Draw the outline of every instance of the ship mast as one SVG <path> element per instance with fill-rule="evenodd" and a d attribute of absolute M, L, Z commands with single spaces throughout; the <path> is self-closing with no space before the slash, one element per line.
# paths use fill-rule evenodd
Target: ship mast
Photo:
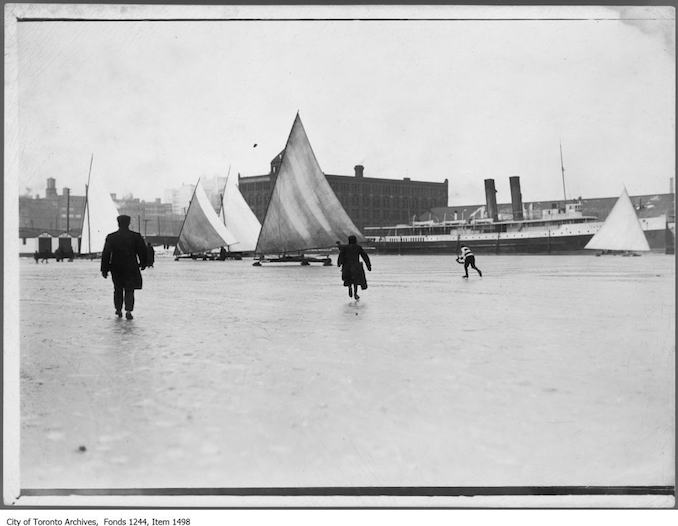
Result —
<path fill-rule="evenodd" d="M 560 157 L 561 163 L 562 183 L 563 187 L 564 203 L 564 209 L 566 209 L 567 197 L 566 199 L 565 180 L 565 172 L 563 162 L 562 146 L 562 142 L 559 143 L 560 147 Z"/>

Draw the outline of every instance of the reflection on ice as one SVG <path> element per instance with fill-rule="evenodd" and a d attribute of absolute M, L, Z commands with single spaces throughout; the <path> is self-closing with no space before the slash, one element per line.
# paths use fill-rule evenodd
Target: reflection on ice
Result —
<path fill-rule="evenodd" d="M 137 294 L 134 321 L 114 317 L 111 282 L 100 277 L 96 261 L 42 265 L 21 261 L 21 487 L 115 487 L 399 485 L 656 485 L 673 484 L 674 258 L 654 253 L 640 258 L 617 258 L 526 256 L 478 257 L 484 278 L 461 279 L 462 269 L 451 257 L 373 257 L 373 271 L 359 301 L 349 300 L 336 267 L 251 266 L 251 261 L 201 262 L 161 258 L 144 275 L 144 289 Z"/>

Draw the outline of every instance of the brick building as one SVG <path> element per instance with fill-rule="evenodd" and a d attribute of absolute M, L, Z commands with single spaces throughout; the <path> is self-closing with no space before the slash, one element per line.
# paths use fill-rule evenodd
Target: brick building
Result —
<path fill-rule="evenodd" d="M 369 177 L 364 177 L 364 166 L 356 165 L 353 176 L 325 174 L 326 179 L 344 208 L 358 228 L 410 222 L 412 218 L 433 208 L 446 206 L 448 199 L 448 179 L 441 183 L 435 182 L 412 181 L 409 177 L 401 180 Z M 282 160 L 282 152 L 271 161 L 269 174 L 244 177 L 239 177 L 240 191 L 260 222 L 263 220 L 274 182 Z"/>
<path fill-rule="evenodd" d="M 19 196 L 19 236 L 23 240 L 45 234 L 56 236 L 67 234 L 79 238 L 82 229 L 85 204 L 85 196 L 71 195 L 69 188 L 64 188 L 60 196 L 57 192 L 55 178 L 47 178 L 45 197 L 35 196 Z M 179 233 L 185 215 L 172 213 L 172 203 L 162 203 L 159 198 L 149 202 L 128 195 L 119 200 L 115 194 L 111 194 L 119 213 L 129 215 L 131 219 L 131 228 L 157 242 L 175 238 Z"/>
<path fill-rule="evenodd" d="M 51 233 L 55 234 L 68 233 L 72 235 L 79 235 L 82 225 L 85 202 L 84 196 L 72 196 L 69 188 L 63 188 L 61 196 L 57 192 L 55 178 L 47 178 L 45 198 L 26 196 L 19 196 L 19 228 L 28 238 L 43 233 Z"/>
<path fill-rule="evenodd" d="M 152 201 L 147 201 L 141 200 L 132 196 L 126 196 L 118 200 L 114 194 L 112 196 L 120 214 L 130 215 L 131 221 L 130 228 L 140 233 L 145 237 L 149 236 L 154 237 L 158 236 L 163 237 L 168 237 L 177 236 L 184 219 L 184 214 L 173 214 L 173 203 L 162 203 L 159 197 Z"/>

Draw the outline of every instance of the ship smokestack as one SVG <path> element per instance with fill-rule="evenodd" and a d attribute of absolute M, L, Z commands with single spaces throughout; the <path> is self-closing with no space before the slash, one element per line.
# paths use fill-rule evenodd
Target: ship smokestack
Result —
<path fill-rule="evenodd" d="M 520 186 L 520 178 L 517 176 L 513 176 L 509 178 L 510 184 L 511 196 L 513 219 L 516 220 L 523 220 L 523 213 L 522 198 Z"/>
<path fill-rule="evenodd" d="M 487 216 L 494 221 L 498 221 L 498 215 L 496 199 L 496 191 L 495 186 L 494 179 L 484 179 L 485 186 L 485 190 L 487 210 Z"/>

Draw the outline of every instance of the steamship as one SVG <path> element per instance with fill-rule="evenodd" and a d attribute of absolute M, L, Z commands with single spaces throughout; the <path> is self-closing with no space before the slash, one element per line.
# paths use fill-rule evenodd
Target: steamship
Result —
<path fill-rule="evenodd" d="M 481 206 L 466 219 L 454 218 L 441 221 L 414 221 L 410 224 L 381 227 L 366 227 L 363 232 L 369 244 L 379 253 L 405 254 L 422 253 L 439 254 L 459 252 L 460 246 L 465 245 L 479 253 L 564 253 L 582 250 L 604 223 L 598 217 L 583 215 L 581 199 L 554 205 L 552 208 L 536 212 L 531 208 L 525 209 L 522 204 L 519 177 L 510 177 L 512 212 L 511 218 L 499 217 L 496 199 L 496 192 L 493 179 L 485 179 L 486 206 Z"/>

